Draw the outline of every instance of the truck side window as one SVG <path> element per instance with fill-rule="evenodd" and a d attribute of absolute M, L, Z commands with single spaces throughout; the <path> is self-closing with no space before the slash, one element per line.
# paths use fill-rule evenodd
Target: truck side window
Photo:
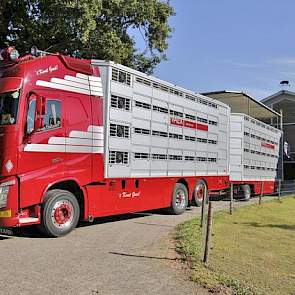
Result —
<path fill-rule="evenodd" d="M 29 103 L 26 126 L 26 133 L 28 134 L 32 133 L 32 132 L 34 129 L 35 114 L 36 108 L 36 99 L 34 99 L 29 102 Z"/>
<path fill-rule="evenodd" d="M 61 125 L 61 102 L 57 100 L 47 100 L 46 103 L 46 113 L 44 117 L 44 128 L 41 129 L 43 130 L 48 130 L 60 127 Z"/>

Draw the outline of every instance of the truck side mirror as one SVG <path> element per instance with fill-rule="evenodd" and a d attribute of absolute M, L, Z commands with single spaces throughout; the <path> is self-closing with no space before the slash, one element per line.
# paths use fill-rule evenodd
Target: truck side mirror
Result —
<path fill-rule="evenodd" d="M 46 111 L 45 106 L 45 99 L 35 93 L 31 93 L 29 96 L 28 103 L 28 107 L 26 125 L 26 133 L 27 135 L 31 134 L 35 131 L 44 127 L 44 122 L 43 118 L 45 114 Z"/>
<path fill-rule="evenodd" d="M 43 116 L 42 116 L 45 112 L 44 113 L 43 98 L 41 96 L 37 95 L 36 98 L 36 107 L 34 119 L 34 131 L 35 131 L 44 127 L 43 120 Z"/>

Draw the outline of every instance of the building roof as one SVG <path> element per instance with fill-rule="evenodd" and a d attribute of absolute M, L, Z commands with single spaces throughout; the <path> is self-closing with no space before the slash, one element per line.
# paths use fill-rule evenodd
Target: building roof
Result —
<path fill-rule="evenodd" d="M 259 120 L 262 120 L 280 117 L 280 114 L 275 111 L 264 104 L 262 102 L 258 101 L 249 95 L 243 92 L 239 91 L 232 91 L 225 90 L 221 91 L 218 91 L 202 93 L 203 95 L 208 96 L 225 103 L 230 106 L 233 113 L 244 113 L 250 116 Z"/>
<path fill-rule="evenodd" d="M 275 98 L 279 96 L 284 94 L 292 96 L 294 96 L 295 99 L 295 92 L 284 90 L 280 90 L 282 91 L 279 91 L 275 93 L 270 96 L 267 97 L 261 100 L 262 103 L 266 103 Z"/>
<path fill-rule="evenodd" d="M 293 92 L 285 90 L 282 90 L 264 99 L 263 98 L 263 102 L 277 111 L 278 111 L 282 112 L 283 116 L 283 122 L 284 126 L 290 125 L 294 125 L 295 127 L 295 92 Z"/>

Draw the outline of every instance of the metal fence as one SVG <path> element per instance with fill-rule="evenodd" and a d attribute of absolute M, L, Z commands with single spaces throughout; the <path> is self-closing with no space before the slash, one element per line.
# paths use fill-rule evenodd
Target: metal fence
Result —
<path fill-rule="evenodd" d="M 201 256 L 204 263 L 207 263 L 211 247 L 211 243 L 213 222 L 213 209 L 212 211 L 213 204 L 211 200 L 210 202 L 207 190 L 205 192 L 205 197 L 202 203 L 200 222 L 200 226 L 202 229 L 202 237 L 201 244 L 202 254 Z M 277 180 L 275 183 L 275 188 L 273 194 L 264 195 L 263 190 L 263 184 L 262 182 L 261 193 L 262 194 L 253 196 L 255 198 L 254 202 L 258 199 L 259 205 L 263 204 L 263 199 L 269 197 L 273 199 L 277 198 L 280 203 L 282 198 L 294 195 L 295 198 L 295 180 Z M 234 209 L 235 207 L 234 202 L 242 200 L 241 199 L 235 200 L 234 195 L 234 188 L 233 184 L 231 184 L 229 193 L 229 197 L 225 199 L 229 202 L 229 214 L 234 214 Z M 224 209 L 228 207 L 224 207 L 219 209 Z"/>
<path fill-rule="evenodd" d="M 278 180 L 276 183 L 276 193 L 282 195 L 282 196 L 286 195 L 295 194 L 295 180 Z"/>

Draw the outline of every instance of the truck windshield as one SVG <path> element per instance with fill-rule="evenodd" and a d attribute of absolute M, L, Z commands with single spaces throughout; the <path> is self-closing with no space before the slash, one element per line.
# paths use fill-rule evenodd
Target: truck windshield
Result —
<path fill-rule="evenodd" d="M 19 99 L 19 91 L 13 91 L 15 92 L 0 93 L 0 125 L 11 125 L 16 123 Z"/>

